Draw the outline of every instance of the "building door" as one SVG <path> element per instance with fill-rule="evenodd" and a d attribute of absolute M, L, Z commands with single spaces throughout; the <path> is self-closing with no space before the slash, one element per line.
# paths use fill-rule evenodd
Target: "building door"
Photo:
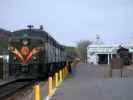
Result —
<path fill-rule="evenodd" d="M 99 57 L 98 64 L 108 64 L 108 54 L 98 54 L 98 59 Z"/>

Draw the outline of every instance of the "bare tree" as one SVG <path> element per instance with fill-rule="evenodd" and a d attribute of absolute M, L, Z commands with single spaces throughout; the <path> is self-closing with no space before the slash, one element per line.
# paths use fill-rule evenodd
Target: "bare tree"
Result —
<path fill-rule="evenodd" d="M 80 40 L 77 44 L 77 48 L 78 54 L 81 60 L 86 63 L 87 61 L 87 48 L 91 43 L 91 41 L 87 40 Z"/>

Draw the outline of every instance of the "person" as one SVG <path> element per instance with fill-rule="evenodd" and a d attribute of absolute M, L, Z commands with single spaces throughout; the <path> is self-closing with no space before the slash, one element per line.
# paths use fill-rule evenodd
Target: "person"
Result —
<path fill-rule="evenodd" d="M 68 65 L 67 69 L 70 75 L 72 73 L 71 64 L 71 62 L 67 62 L 67 67 Z"/>
<path fill-rule="evenodd" d="M 112 70 L 115 69 L 119 69 L 121 74 L 121 78 L 122 78 L 123 66 L 123 62 L 122 58 L 118 55 L 113 55 L 113 58 L 111 59 L 110 70 L 110 77 L 112 77 Z"/>
<path fill-rule="evenodd" d="M 72 74 L 71 72 L 72 76 L 74 76 L 76 75 L 76 62 L 74 62 L 71 64 L 72 70 Z"/>

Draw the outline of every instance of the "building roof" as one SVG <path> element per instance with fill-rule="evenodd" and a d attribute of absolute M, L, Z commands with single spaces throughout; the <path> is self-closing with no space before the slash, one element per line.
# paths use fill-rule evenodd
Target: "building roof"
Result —
<path fill-rule="evenodd" d="M 101 53 L 103 54 L 106 53 L 104 54 L 109 53 L 116 53 L 116 51 L 119 47 L 119 45 L 117 44 L 112 45 L 108 45 L 102 44 L 104 45 L 91 45 L 87 47 L 88 52 L 90 53 L 94 52 L 97 53 Z M 133 52 L 133 45 L 129 44 L 124 44 L 126 45 L 121 45 L 124 47 L 128 49 L 129 49 L 130 52 Z"/>

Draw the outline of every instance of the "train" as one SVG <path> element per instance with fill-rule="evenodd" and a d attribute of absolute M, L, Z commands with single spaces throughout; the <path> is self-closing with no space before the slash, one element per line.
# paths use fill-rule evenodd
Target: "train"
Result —
<path fill-rule="evenodd" d="M 13 32 L 12 33 L 10 38 L 9 39 L 9 44 L 8 48 L 9 52 L 9 72 L 11 76 L 15 76 L 15 78 L 20 79 L 44 79 L 51 75 L 52 77 L 56 71 L 57 72 L 64 67 L 67 66 L 68 70 L 71 71 L 71 64 L 74 58 L 67 52 L 66 53 L 65 48 L 66 46 L 60 44 L 47 32 L 43 29 L 41 28 L 43 27 L 36 29 L 38 28 L 32 28 L 32 26 L 28 26 L 28 28 L 24 29 L 17 30 Z"/>
<path fill-rule="evenodd" d="M 117 49 L 117 54 L 122 58 L 124 66 L 125 65 L 130 65 L 132 61 L 132 54 L 129 50 L 129 49 L 126 48 L 121 46 L 120 44 L 118 51 Z"/>

